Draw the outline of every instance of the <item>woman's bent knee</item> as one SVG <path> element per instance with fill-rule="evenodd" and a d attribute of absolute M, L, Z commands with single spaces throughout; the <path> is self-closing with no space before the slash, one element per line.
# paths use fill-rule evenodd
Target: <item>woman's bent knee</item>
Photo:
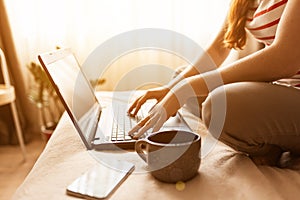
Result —
<path fill-rule="evenodd" d="M 219 137 L 223 129 L 226 117 L 227 107 L 226 96 L 225 92 L 224 87 L 219 87 L 210 93 L 202 105 L 202 112 L 201 116 L 204 123 L 211 135 L 217 139 L 219 139 Z"/>
<path fill-rule="evenodd" d="M 202 112 L 202 119 L 207 128 L 209 133 L 215 138 L 237 150 L 252 154 L 263 153 L 267 152 L 272 143 L 266 139 L 265 135 L 262 135 L 262 126 L 257 119 L 255 111 L 251 106 L 257 96 L 253 97 L 252 93 L 266 84 L 254 83 L 246 83 L 237 83 L 231 84 L 218 88 L 210 93 L 203 105 Z"/>

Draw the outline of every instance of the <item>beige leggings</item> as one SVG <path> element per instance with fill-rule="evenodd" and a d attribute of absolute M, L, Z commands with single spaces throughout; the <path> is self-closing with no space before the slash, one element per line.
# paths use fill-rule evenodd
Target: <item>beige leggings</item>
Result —
<path fill-rule="evenodd" d="M 300 90 L 289 87 L 260 82 L 242 82 L 225 85 L 212 91 L 207 98 L 200 98 L 198 104 L 191 101 L 186 104 L 202 118 L 207 128 L 213 120 L 215 123 L 219 116 L 224 115 L 219 119 L 225 119 L 218 122 L 222 125 L 220 130 L 214 129 L 209 130 L 210 134 L 219 140 L 233 148 L 253 156 L 267 155 L 275 150 L 288 151 L 293 153 L 300 154 Z M 224 98 L 225 92 L 225 100 L 226 112 L 211 112 L 220 106 L 213 103 L 212 99 Z M 204 101 L 201 107 L 201 101 Z M 198 106 L 198 110 L 194 108 Z"/>

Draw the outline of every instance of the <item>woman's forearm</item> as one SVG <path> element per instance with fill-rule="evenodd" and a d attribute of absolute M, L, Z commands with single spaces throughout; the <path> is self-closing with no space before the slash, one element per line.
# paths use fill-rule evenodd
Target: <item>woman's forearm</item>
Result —
<path fill-rule="evenodd" d="M 224 45 L 223 41 L 225 32 L 224 33 L 224 28 L 223 26 L 213 41 L 210 45 L 199 57 L 195 63 L 192 63 L 183 70 L 178 76 L 171 80 L 167 86 L 170 90 L 172 88 L 184 79 L 190 77 L 210 71 L 217 69 L 224 61 L 228 56 L 230 52 L 230 49 L 226 48 Z"/>
<path fill-rule="evenodd" d="M 185 100 L 190 97 L 195 96 L 204 96 L 214 89 L 223 85 L 236 82 L 247 81 L 270 82 L 282 78 L 286 78 L 296 73 L 299 69 L 299 64 L 291 61 L 286 52 L 282 52 L 274 46 L 259 51 L 240 60 L 234 62 L 224 67 L 187 78 L 179 82 L 172 90 L 181 103 L 179 104 L 183 105 Z"/>
<path fill-rule="evenodd" d="M 213 45 L 205 51 L 202 55 L 200 55 L 198 60 L 185 68 L 184 70 L 168 83 L 167 87 L 170 89 L 172 88 L 185 78 L 187 78 L 217 69 L 223 62 L 227 57 L 230 51 L 229 49 L 225 49 L 225 48 L 221 50 L 216 47 L 215 46 L 217 45 Z"/>

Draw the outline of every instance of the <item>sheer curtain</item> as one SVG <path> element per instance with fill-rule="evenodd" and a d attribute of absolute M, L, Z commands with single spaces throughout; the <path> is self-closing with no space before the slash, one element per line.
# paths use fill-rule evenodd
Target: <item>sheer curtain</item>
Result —
<path fill-rule="evenodd" d="M 116 35 L 129 31 L 145 28 L 154 28 L 170 30 L 182 34 L 195 42 L 204 48 L 213 38 L 221 26 L 226 15 L 230 0 L 128 0 L 25 0 L 0 0 L 4 2 L 11 29 L 16 51 L 16 60 L 19 62 L 20 70 L 24 78 L 24 83 L 22 82 L 25 92 L 29 92 L 33 80 L 26 66 L 32 61 L 37 62 L 37 54 L 48 51 L 54 50 L 56 46 L 65 47 L 70 47 L 77 57 L 80 64 L 82 64 L 94 49 L 109 39 Z M 151 64 L 157 64 L 175 68 L 180 65 L 185 64 L 184 60 L 164 52 L 141 50 L 122 57 L 114 62 L 112 67 L 107 70 L 104 76 L 106 81 L 101 89 L 113 90 L 117 81 L 123 76 L 125 72 L 137 66 Z M 137 76 L 143 80 L 144 76 Z M 27 112 L 27 114 L 31 114 L 36 112 Z M 155 74 L 161 74 L 158 70 Z"/>
<path fill-rule="evenodd" d="M 4 53 L 5 58 L 7 65 L 10 78 L 10 84 L 14 85 L 16 98 L 16 104 L 20 121 L 21 121 L 23 133 L 26 136 L 25 132 L 32 132 L 32 126 L 35 122 L 35 121 L 31 114 L 32 112 L 33 105 L 29 103 L 26 93 L 26 89 L 24 85 L 24 77 L 22 73 L 22 66 L 17 58 L 16 60 L 17 55 L 16 50 L 12 36 L 12 32 L 5 6 L 4 1 L 0 0 L 0 47 Z M 11 110 L 9 105 L 5 105 L 0 107 L 0 144 L 11 144 L 17 142 L 15 125 L 13 121 L 12 116 Z M 4 79 L 1 68 L 0 71 L 0 83 L 4 83 Z M 27 141 L 28 137 L 25 137 Z M 0 68 L 2 67 L 0 64 Z"/>
<path fill-rule="evenodd" d="M 71 47 L 78 58 L 80 63 L 84 62 L 87 56 L 98 46 L 110 38 L 118 34 L 136 29 L 145 28 L 159 28 L 171 30 L 182 34 L 198 43 L 201 47 L 205 47 L 212 37 L 219 29 L 225 17 L 229 4 L 229 0 L 188 0 L 184 1 L 180 0 L 87 0 L 28 0 L 24 1 L 20 0 L 5 0 L 6 4 L 20 61 L 24 67 L 24 73 L 26 73 L 26 65 L 31 61 L 35 61 L 38 53 L 53 50 L 56 46 L 67 47 Z M 108 84 L 105 89 L 112 89 L 112 85 Z M 181 64 L 181 61 L 176 61 L 173 65 Z M 110 74 L 116 76 L 117 69 Z M 155 57 L 152 52 L 148 59 Z M 166 60 L 172 60 L 171 57 Z"/>

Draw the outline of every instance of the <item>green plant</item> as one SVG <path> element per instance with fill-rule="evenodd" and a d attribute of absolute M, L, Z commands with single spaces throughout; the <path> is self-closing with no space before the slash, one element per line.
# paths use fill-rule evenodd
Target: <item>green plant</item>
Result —
<path fill-rule="evenodd" d="M 33 78 L 33 83 L 31 86 L 30 91 L 28 96 L 31 102 L 35 104 L 39 110 L 41 123 L 41 131 L 46 135 L 46 139 L 48 139 L 52 133 L 55 128 L 62 113 L 64 109 L 63 109 L 60 101 L 45 72 L 40 65 L 34 62 L 30 62 L 27 66 Z"/>
<path fill-rule="evenodd" d="M 41 66 L 35 63 L 36 62 L 32 62 L 28 65 L 27 66 L 32 75 L 34 79 L 35 84 L 36 84 L 32 89 L 29 96 L 30 100 L 35 103 L 38 107 L 46 103 L 48 103 L 49 99 L 49 97 L 54 96 L 56 96 L 55 92 L 47 76 Z"/>

